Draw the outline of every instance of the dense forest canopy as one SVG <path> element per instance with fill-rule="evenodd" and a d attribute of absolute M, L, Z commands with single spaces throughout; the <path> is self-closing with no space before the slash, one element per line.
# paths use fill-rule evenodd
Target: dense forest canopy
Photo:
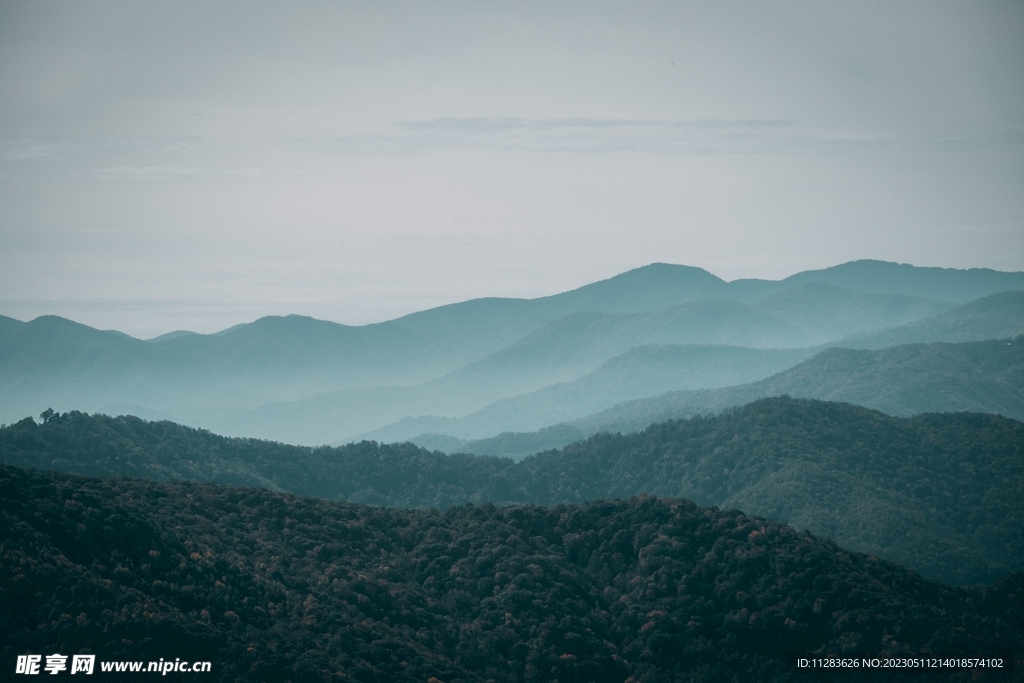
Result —
<path fill-rule="evenodd" d="M 508 459 L 430 452 L 408 444 L 384 445 L 368 441 L 337 448 L 305 448 L 257 440 L 228 438 L 170 423 L 69 413 L 53 416 L 42 426 L 29 419 L 0 430 L 0 460 L 9 464 L 98 476 L 125 475 L 166 480 L 175 478 L 260 487 L 335 500 L 411 508 L 444 508 L 469 502 L 553 504 L 628 497 L 643 493 L 692 499 L 699 504 L 735 508 L 811 530 L 846 547 L 900 562 L 933 578 L 956 583 L 990 582 L 1024 567 L 1024 453 L 1024 423 L 988 414 L 933 414 L 901 419 L 851 405 L 784 398 L 765 399 L 717 416 L 665 422 L 631 435 L 604 434 L 514 463 Z"/>
<path fill-rule="evenodd" d="M 0 466 L 0 656 L 6 665 L 22 652 L 94 652 L 103 660 L 148 660 L 180 656 L 213 661 L 214 673 L 195 680 L 246 681 L 491 681 L 526 682 L 799 681 L 824 679 L 798 674 L 785 663 L 788 652 L 999 654 L 1019 652 L 1024 631 L 1024 579 L 1019 573 L 989 588 L 955 588 L 929 581 L 903 568 L 762 518 L 656 497 L 551 506 L 458 506 L 445 510 L 405 510 L 326 501 L 257 489 L 124 478 L 90 479 Z M 1010 680 L 989 670 L 930 675 L 928 680 Z M 842 681 L 919 680 L 918 676 L 880 676 L 874 672 L 835 676 Z"/>

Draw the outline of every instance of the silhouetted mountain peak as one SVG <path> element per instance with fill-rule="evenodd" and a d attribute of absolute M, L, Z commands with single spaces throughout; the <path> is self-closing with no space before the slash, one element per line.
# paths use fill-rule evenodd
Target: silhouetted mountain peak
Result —
<path fill-rule="evenodd" d="M 11 326 L 10 330 L 26 341 L 33 340 L 41 344 L 66 343 L 75 340 L 82 342 L 86 341 L 102 343 L 107 342 L 122 345 L 142 345 L 146 343 L 124 333 L 114 330 L 104 331 L 55 315 L 44 315 L 36 318 L 26 323 L 21 323 L 17 326 Z"/>
<path fill-rule="evenodd" d="M 280 316 L 266 316 L 259 318 L 251 323 L 241 325 L 231 328 L 231 334 L 268 332 L 274 334 L 285 334 L 306 333 L 312 331 L 334 331 L 342 329 L 352 329 L 352 327 L 344 324 L 319 319 L 309 316 L 294 314 Z"/>
<path fill-rule="evenodd" d="M 623 283 L 636 284 L 659 287 L 676 286 L 681 283 L 709 285 L 719 285 L 726 282 L 703 268 L 681 264 L 674 264 L 662 262 L 656 262 L 641 267 L 635 268 L 607 279 L 587 286 L 595 286 L 604 283 Z"/>
<path fill-rule="evenodd" d="M 187 330 L 177 330 L 162 334 L 156 337 L 145 340 L 152 343 L 161 343 L 163 342 L 186 337 L 192 337 L 201 336 L 200 333 Z"/>
<path fill-rule="evenodd" d="M 725 281 L 701 268 L 690 266 L 661 263 L 654 263 L 576 289 L 539 300 L 551 304 L 573 308 L 577 310 L 594 310 L 604 312 L 639 312 L 657 310 L 695 299 L 723 296 L 727 285 Z"/>
<path fill-rule="evenodd" d="M 71 329 L 95 332 L 101 332 L 101 331 L 91 327 L 57 315 L 43 315 L 37 317 L 25 324 L 39 330 L 64 330 Z"/>

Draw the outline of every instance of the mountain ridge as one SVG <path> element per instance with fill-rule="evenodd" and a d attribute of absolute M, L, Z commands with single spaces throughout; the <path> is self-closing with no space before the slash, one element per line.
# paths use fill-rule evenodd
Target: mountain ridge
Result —
<path fill-rule="evenodd" d="M 789 398 L 763 399 L 713 417 L 670 420 L 629 435 L 600 434 L 557 451 L 549 451 L 515 462 L 506 458 L 430 452 L 410 444 L 385 445 L 367 441 L 338 448 L 309 448 L 253 439 L 229 438 L 171 423 L 70 413 L 49 416 L 42 426 L 29 418 L 0 430 L 0 460 L 11 465 L 90 475 L 181 479 L 268 488 L 336 500 L 397 507 L 443 509 L 460 504 L 558 504 L 627 497 L 642 493 L 693 500 L 699 504 L 741 509 L 823 535 L 851 549 L 896 561 L 939 580 L 961 583 L 988 582 L 1024 568 L 1024 512 L 1017 503 L 1024 495 L 1024 423 L 992 415 L 959 413 L 898 418 L 848 404 Z"/>
<path fill-rule="evenodd" d="M 635 432 L 653 423 L 712 413 L 766 397 L 784 395 L 801 398 L 847 402 L 903 417 L 929 412 L 959 411 L 988 412 L 1024 421 L 1024 336 L 1012 339 L 977 342 L 912 344 L 876 349 L 829 348 L 773 376 L 747 384 L 708 390 L 671 391 L 659 396 L 628 401 L 584 417 L 562 423 L 547 425 L 534 432 L 505 432 L 486 437 L 461 437 L 460 419 L 433 420 L 426 416 L 363 434 L 361 438 L 411 442 L 446 451 L 516 457 L 561 446 L 600 432 Z"/>
<path fill-rule="evenodd" d="M 26 323 L 7 318 L 0 322 L 0 421 L 55 405 L 95 411 L 137 405 L 139 411 L 231 433 L 250 433 L 254 420 L 261 436 L 309 442 L 332 442 L 415 415 L 433 412 L 452 417 L 464 416 L 502 400 L 580 378 L 614 356 L 646 344 L 729 344 L 756 347 L 812 347 L 844 338 L 861 345 L 881 344 L 887 339 L 877 331 L 886 325 L 922 323 L 900 334 L 963 335 L 964 321 L 928 331 L 922 321 L 950 311 L 951 303 L 904 293 L 871 293 L 839 288 L 835 281 L 860 290 L 943 291 L 977 292 L 1024 282 L 1024 273 L 927 269 L 876 262 L 855 262 L 781 281 L 755 280 L 727 282 L 697 267 L 653 264 L 566 292 L 536 299 L 477 299 L 410 314 L 394 320 L 362 326 L 348 326 L 303 316 L 269 316 L 206 336 L 178 331 L 146 342 L 46 315 Z M 305 416 L 310 432 L 296 436 L 294 418 L 329 394 L 337 397 L 337 410 L 319 421 Z M 991 312 L 990 336 L 1008 336 L 1007 317 L 1019 314 L 1019 306 Z"/>
<path fill-rule="evenodd" d="M 629 270 L 614 276 L 559 293 L 530 299 L 503 297 L 485 297 L 447 304 L 407 314 L 390 320 L 358 326 L 328 321 L 321 321 L 348 328 L 377 326 L 400 321 L 414 321 L 445 312 L 456 312 L 461 307 L 476 307 L 482 304 L 532 302 L 543 302 L 547 305 L 565 300 L 586 302 L 592 305 L 573 309 L 613 312 L 617 305 L 602 303 L 598 295 L 623 282 L 636 286 L 637 281 L 659 280 L 674 289 L 681 284 L 665 275 L 684 273 L 698 276 L 702 281 L 697 288 L 678 292 L 668 300 L 684 304 L 695 293 L 714 293 L 704 298 L 716 298 L 725 287 L 736 286 L 736 300 L 745 302 L 773 295 L 790 287 L 814 283 L 826 284 L 856 292 L 899 294 L 927 299 L 952 301 L 962 303 L 1005 290 L 1024 290 L 1024 271 L 998 271 L 987 268 L 962 269 L 922 266 L 869 259 L 860 259 L 821 269 L 803 271 L 779 280 L 749 278 L 727 281 L 699 267 L 657 262 Z M 225 334 L 254 323 L 241 323 L 208 335 L 179 329 L 147 340 L 151 342 L 186 333 L 207 337 Z M 657 310 L 674 304 L 643 308 L 650 299 L 642 299 L 635 310 Z M 264 316 L 256 320 L 294 317 L 316 319 L 296 314 L 283 316 Z M 630 299 L 633 294 L 613 293 L 611 300 Z M 20 321 L 0 314 L 4 321 Z M 906 282 L 916 277 L 922 278 L 922 282 Z M 976 278 L 981 281 L 968 282 L 968 278 Z M 936 286 L 936 280 L 946 280 Z"/>

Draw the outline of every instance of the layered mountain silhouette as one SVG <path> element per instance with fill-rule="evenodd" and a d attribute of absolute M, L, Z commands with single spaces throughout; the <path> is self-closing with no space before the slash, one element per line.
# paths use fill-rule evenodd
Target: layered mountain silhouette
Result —
<path fill-rule="evenodd" d="M 155 659 L 169 646 L 218 663 L 211 680 L 682 680 L 796 680 L 782 653 L 985 653 L 1017 660 L 1024 624 L 1024 274 L 859 261 L 779 279 L 726 281 L 698 268 L 655 263 L 572 291 L 532 300 L 489 298 L 448 305 L 372 325 L 348 326 L 301 316 L 268 317 L 208 335 L 179 330 L 146 341 L 48 315 L 26 322 L 0 316 L 0 497 L 0 653 L 87 651 L 108 659 Z M 1004 680 L 1006 672 L 975 668 L 946 679 Z"/>
<path fill-rule="evenodd" d="M 0 421 L 11 422 L 50 407 L 167 418 L 228 433 L 307 443 L 338 443 L 398 423 L 430 425 L 404 436 L 415 436 L 484 410 L 493 416 L 462 436 L 491 436 L 505 431 L 533 429 L 608 408 L 621 401 L 652 397 L 670 390 L 711 389 L 762 379 L 831 345 L 874 348 L 915 341 L 959 341 L 1010 336 L 1024 332 L 1024 273 L 926 268 L 872 261 L 858 261 L 777 281 L 745 280 L 726 282 L 699 268 L 656 263 L 568 292 L 538 299 L 479 299 L 428 310 L 383 323 L 354 327 L 299 316 L 269 317 L 207 335 L 178 331 L 145 341 L 46 315 L 27 323 L 0 317 Z M 741 347 L 732 361 L 722 361 L 722 346 Z M 688 351 L 643 351 L 655 347 L 693 347 Z M 520 407 L 530 402 L 532 418 Z"/>
<path fill-rule="evenodd" d="M 724 383 L 744 383 L 748 379 L 760 379 L 792 366 L 813 354 L 811 349 L 758 349 L 721 345 L 646 345 L 636 347 L 605 362 L 596 369 L 577 379 L 552 385 L 523 395 L 504 398 L 461 418 L 407 418 L 393 425 L 357 436 L 386 442 L 410 439 L 420 444 L 417 438 L 426 431 L 460 437 L 464 439 L 485 437 L 506 430 L 523 430 L 538 429 L 555 423 L 574 420 L 605 409 L 618 403 L 676 389 L 698 390 Z"/>
<path fill-rule="evenodd" d="M 716 412 L 765 397 L 785 395 L 858 404 L 901 417 L 930 412 L 985 412 L 1024 420 L 1024 336 L 1010 339 L 954 344 L 940 343 L 904 345 L 877 350 L 832 348 L 764 380 L 719 389 L 676 391 L 650 398 L 630 401 L 582 417 L 529 432 L 506 432 L 487 438 L 471 438 L 473 434 L 493 432 L 508 405 L 519 403 L 527 420 L 543 413 L 543 392 L 506 401 L 457 420 L 425 418 L 403 421 L 366 436 L 383 441 L 411 441 L 424 447 L 446 451 L 517 457 L 565 445 L 600 432 L 635 432 L 653 423 Z M 572 405 L 568 400 L 552 404 Z"/>
<path fill-rule="evenodd" d="M 894 328 L 869 334 L 852 335 L 842 340 L 842 345 L 858 348 L 881 348 L 905 343 L 941 341 L 952 342 L 1003 338 L 1020 335 L 1024 330 L 1024 291 L 1008 291 L 987 296 L 960 306 L 938 315 L 909 322 Z"/>

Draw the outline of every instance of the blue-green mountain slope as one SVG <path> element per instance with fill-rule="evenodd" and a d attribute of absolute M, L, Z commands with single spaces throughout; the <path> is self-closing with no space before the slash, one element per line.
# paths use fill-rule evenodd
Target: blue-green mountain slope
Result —
<path fill-rule="evenodd" d="M 785 395 L 858 404 L 898 416 L 908 416 L 922 413 L 963 411 L 993 413 L 1024 421 L 1024 336 L 1013 339 L 953 344 L 941 343 L 905 345 L 878 350 L 832 348 L 764 380 L 721 389 L 677 391 L 655 397 L 627 402 L 588 416 L 528 433 L 508 433 L 479 440 L 457 438 L 463 422 L 455 420 L 396 425 L 405 429 L 419 428 L 420 434 L 409 439 L 415 443 L 452 452 L 518 456 L 557 447 L 599 432 L 634 432 L 653 423 L 695 415 L 712 413 L 764 397 Z"/>
<path fill-rule="evenodd" d="M 397 441 L 424 432 L 415 428 L 418 420 L 407 416 L 435 412 L 446 407 L 454 411 L 468 406 L 473 412 L 462 418 L 427 418 L 433 432 L 438 424 L 452 425 L 461 434 L 487 435 L 506 430 L 506 425 L 523 428 L 536 428 L 554 421 L 578 418 L 625 400 L 655 395 L 671 389 L 720 386 L 766 377 L 809 356 L 811 352 L 803 349 L 755 349 L 725 346 L 687 345 L 640 346 L 612 358 L 581 378 L 538 389 L 522 396 L 499 398 L 478 411 L 466 395 L 480 395 L 485 388 L 474 384 L 475 377 L 468 372 L 410 388 L 391 387 L 349 390 L 325 394 L 286 404 L 273 404 L 224 419 L 231 433 L 315 444 L 371 438 L 382 441 Z M 372 431 L 389 419 L 398 422 L 398 429 Z M 461 391 L 457 381 L 464 383 Z"/>
<path fill-rule="evenodd" d="M 962 342 L 1004 338 L 1024 334 L 1024 291 L 1006 291 L 981 298 L 962 305 L 935 316 L 912 321 L 895 328 L 872 333 L 853 335 L 842 340 L 841 345 L 858 348 L 881 348 L 907 343 L 940 341 L 945 342 Z"/>
<path fill-rule="evenodd" d="M 801 348 L 833 343 L 844 336 L 854 345 L 877 346 L 896 342 L 878 335 L 881 328 L 924 323 L 938 315 L 955 313 L 949 301 L 1002 288 L 1024 287 L 1024 274 L 916 268 L 879 262 L 857 262 L 777 281 L 749 280 L 728 283 L 698 268 L 657 263 L 567 292 L 537 299 L 479 299 L 423 311 L 375 325 L 347 326 L 300 316 L 268 317 L 209 335 L 179 331 L 145 341 L 47 316 L 25 323 L 8 318 L 0 319 L 0 422 L 55 405 L 75 409 L 134 412 L 242 434 L 255 419 L 264 436 L 315 443 L 378 428 L 405 417 L 428 414 L 460 418 L 498 401 L 578 379 L 610 359 L 638 346 L 656 344 L 723 344 L 761 348 Z M 986 325 L 972 319 L 967 327 L 994 336 L 1007 336 L 1020 317 L 1016 308 L 981 313 L 999 321 Z M 963 339 L 963 331 L 924 328 L 900 332 L 895 341 Z M 336 425 L 299 435 L 274 425 L 296 425 L 295 412 L 305 416 L 306 424 Z M 735 379 L 724 376 L 704 386 L 724 386 Z M 648 396 L 665 388 L 651 385 Z"/>
<path fill-rule="evenodd" d="M 814 352 L 807 349 L 755 349 L 722 345 L 710 346 L 686 345 L 648 345 L 634 348 L 610 359 L 591 372 L 575 380 L 552 385 L 524 395 L 501 399 L 460 419 L 437 421 L 428 431 L 438 431 L 464 439 L 481 438 L 503 431 L 529 431 L 557 422 L 577 419 L 624 401 L 655 395 L 674 389 L 703 389 L 722 383 L 726 385 L 743 383 L 745 378 L 767 377 L 808 358 Z M 387 442 L 402 441 L 423 433 L 411 430 L 431 423 L 411 419 L 387 428 L 359 435 L 355 439 L 367 438 Z"/>

